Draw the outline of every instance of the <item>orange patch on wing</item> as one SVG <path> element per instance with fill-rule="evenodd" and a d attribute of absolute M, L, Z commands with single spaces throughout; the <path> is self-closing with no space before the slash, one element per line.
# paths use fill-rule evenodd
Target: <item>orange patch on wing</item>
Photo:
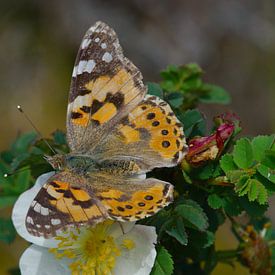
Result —
<path fill-rule="evenodd" d="M 165 185 L 161 184 L 156 184 L 150 188 L 143 190 L 137 191 L 131 195 L 130 200 L 121 200 L 121 201 L 113 199 L 105 200 L 104 199 L 101 201 L 103 205 L 110 209 L 110 214 L 116 216 L 125 218 L 131 221 L 137 220 L 152 215 L 167 204 L 167 197 L 173 196 L 171 193 L 173 189 L 170 189 L 168 193 L 164 195 L 163 190 L 164 192 Z M 124 195 L 127 196 L 127 194 Z"/>
<path fill-rule="evenodd" d="M 105 103 L 97 112 L 93 114 L 91 118 L 94 120 L 100 121 L 98 122 L 101 124 L 102 124 L 108 121 L 117 114 L 117 110 L 116 106 L 112 103 Z"/>
<path fill-rule="evenodd" d="M 124 137 L 125 138 L 125 142 L 126 144 L 140 141 L 140 135 L 139 131 L 134 129 L 131 127 L 127 125 L 123 126 L 120 130 L 120 131 Z"/>
<path fill-rule="evenodd" d="M 89 118 L 89 113 L 86 113 L 79 108 L 79 109 L 73 112 L 76 112 L 80 114 L 80 116 L 76 118 L 71 118 L 72 123 L 77 125 L 85 127 L 87 125 Z"/>
<path fill-rule="evenodd" d="M 79 189 L 81 190 L 77 190 L 73 188 L 70 189 L 70 190 L 75 198 L 76 199 L 79 201 L 86 201 L 90 200 L 91 197 L 90 196 L 86 191 Z"/>
<path fill-rule="evenodd" d="M 89 82 L 84 87 L 92 92 L 91 101 L 96 99 L 101 102 L 105 100 L 108 93 L 114 94 L 120 92 L 124 94 L 124 103 L 126 104 L 136 97 L 140 92 L 138 88 L 136 87 L 133 79 L 133 75 L 129 72 L 124 69 L 120 69 L 113 77 L 107 76 L 101 76 L 96 79 Z"/>
<path fill-rule="evenodd" d="M 87 221 L 88 219 L 83 210 L 79 205 L 75 205 L 73 204 L 74 200 L 70 198 L 64 198 L 64 201 L 69 212 L 74 221 L 77 222 Z"/>
<path fill-rule="evenodd" d="M 118 190 L 112 189 L 108 191 L 106 191 L 99 193 L 99 196 L 103 198 L 104 199 L 113 199 L 113 198 L 117 199 L 121 197 L 123 194 L 124 196 L 124 192 Z"/>
<path fill-rule="evenodd" d="M 84 209 L 83 209 L 88 218 L 91 219 L 99 217 L 103 216 L 102 215 L 101 211 L 100 211 L 96 205 L 94 205 L 88 208 Z"/>

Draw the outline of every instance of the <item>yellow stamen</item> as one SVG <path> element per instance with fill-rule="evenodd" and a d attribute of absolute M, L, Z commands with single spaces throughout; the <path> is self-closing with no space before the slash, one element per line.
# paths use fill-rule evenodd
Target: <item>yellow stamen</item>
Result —
<path fill-rule="evenodd" d="M 64 236 L 59 236 L 55 238 L 60 241 L 57 248 L 52 248 L 48 250 L 56 256 L 57 260 L 66 257 L 73 260 L 69 266 L 73 275 L 83 274 L 84 275 L 99 275 L 97 274 L 106 275 L 111 274 L 116 262 L 116 258 L 121 255 L 121 249 L 125 249 L 132 250 L 135 246 L 134 240 L 128 239 L 124 239 L 120 245 L 115 240 L 113 236 L 108 233 L 113 222 L 109 221 L 105 221 L 92 228 L 87 228 L 81 231 L 79 230 L 67 232 Z"/>

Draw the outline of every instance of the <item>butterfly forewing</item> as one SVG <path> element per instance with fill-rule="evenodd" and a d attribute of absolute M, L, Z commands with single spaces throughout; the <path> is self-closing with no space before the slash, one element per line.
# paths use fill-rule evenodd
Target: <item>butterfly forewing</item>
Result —
<path fill-rule="evenodd" d="M 128 59 L 124 57 L 116 34 L 113 29 L 101 22 L 98 22 L 88 30 L 84 37 L 79 50 L 73 71 L 69 99 L 67 115 L 67 137 L 69 145 L 72 151 L 83 152 L 92 152 L 98 143 L 109 134 L 110 130 L 115 124 L 138 104 L 144 97 L 146 90 L 142 82 L 142 76 L 138 70 Z"/>

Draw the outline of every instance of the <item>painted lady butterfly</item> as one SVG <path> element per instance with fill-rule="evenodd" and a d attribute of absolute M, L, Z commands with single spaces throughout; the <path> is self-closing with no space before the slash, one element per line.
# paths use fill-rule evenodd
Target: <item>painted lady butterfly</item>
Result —
<path fill-rule="evenodd" d="M 71 152 L 65 155 L 58 154 L 48 158 L 49 162 L 58 172 L 50 178 L 41 189 L 30 206 L 26 219 L 26 225 L 30 234 L 47 238 L 55 236 L 57 232 L 73 225 L 78 226 L 86 223 L 95 224 L 109 218 L 118 221 L 135 221 L 154 214 L 173 200 L 173 186 L 169 183 L 153 178 L 145 178 L 145 173 L 156 167 L 169 167 L 177 165 L 182 159 L 186 150 L 186 145 L 182 126 L 167 103 L 154 96 L 146 95 L 147 90 L 142 81 L 142 76 L 138 69 L 124 56 L 116 34 L 112 28 L 101 22 L 97 22 L 86 33 L 81 44 L 73 71 L 67 114 L 67 139 Z"/>

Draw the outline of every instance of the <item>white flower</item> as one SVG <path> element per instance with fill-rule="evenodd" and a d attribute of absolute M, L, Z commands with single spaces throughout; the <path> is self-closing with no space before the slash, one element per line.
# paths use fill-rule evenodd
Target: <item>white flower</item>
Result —
<path fill-rule="evenodd" d="M 21 195 L 15 204 L 12 215 L 12 219 L 15 227 L 19 235 L 33 244 L 23 252 L 19 264 L 22 275 L 42 275 L 91 274 L 140 275 L 150 274 L 156 255 L 155 245 L 157 237 L 154 227 L 139 225 L 132 223 L 114 223 L 109 221 L 99 224 L 95 227 L 83 227 L 79 229 L 73 229 L 53 239 L 46 239 L 42 237 L 36 237 L 29 234 L 25 226 L 25 218 L 29 207 L 32 201 L 42 186 L 53 173 L 48 173 L 40 176 L 33 187 Z"/>

